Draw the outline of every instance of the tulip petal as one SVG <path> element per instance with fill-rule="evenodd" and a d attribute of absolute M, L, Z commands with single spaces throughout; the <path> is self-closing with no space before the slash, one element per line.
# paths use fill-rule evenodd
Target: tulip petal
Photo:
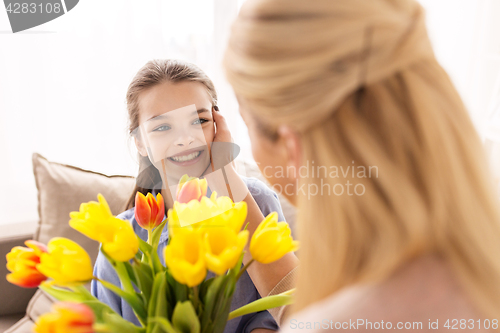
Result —
<path fill-rule="evenodd" d="M 164 200 L 161 194 L 162 193 L 158 193 L 156 198 L 158 209 L 155 222 L 155 227 L 156 227 L 163 222 L 165 215 L 165 207 Z"/>
<path fill-rule="evenodd" d="M 149 222 L 151 218 L 151 209 L 148 202 L 147 198 L 141 192 L 137 192 L 136 194 L 135 203 L 135 216 L 137 223 L 143 228 L 147 230 L 149 226 Z"/>

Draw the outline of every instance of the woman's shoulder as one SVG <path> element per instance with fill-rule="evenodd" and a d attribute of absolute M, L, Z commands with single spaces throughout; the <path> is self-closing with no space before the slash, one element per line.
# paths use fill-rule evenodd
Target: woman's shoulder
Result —
<path fill-rule="evenodd" d="M 365 330 L 382 329 L 382 325 L 387 329 L 397 329 L 399 323 L 410 325 L 412 330 L 429 329 L 429 323 L 439 321 L 439 327 L 438 331 L 443 330 L 446 319 L 458 318 L 477 319 L 481 318 L 476 311 L 458 283 L 454 278 L 451 269 L 445 261 L 433 256 L 425 256 L 408 263 L 401 267 L 389 278 L 381 283 L 357 285 L 347 287 L 304 309 L 289 317 L 286 324 L 282 326 L 285 333 L 292 332 L 299 328 L 305 329 L 310 328 L 312 332 L 319 332 L 324 329 L 350 329 Z M 399 329 L 408 329 L 408 327 L 399 327 Z"/>

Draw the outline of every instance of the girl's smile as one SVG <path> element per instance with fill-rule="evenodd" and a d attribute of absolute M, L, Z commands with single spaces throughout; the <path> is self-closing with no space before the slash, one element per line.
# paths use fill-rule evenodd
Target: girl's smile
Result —
<path fill-rule="evenodd" d="M 176 164 L 174 165 L 183 166 L 187 166 L 192 165 L 199 162 L 204 156 L 201 156 L 206 153 L 206 148 L 204 147 L 199 147 L 201 148 L 196 148 L 187 150 L 172 156 L 168 157 L 169 162 Z"/>

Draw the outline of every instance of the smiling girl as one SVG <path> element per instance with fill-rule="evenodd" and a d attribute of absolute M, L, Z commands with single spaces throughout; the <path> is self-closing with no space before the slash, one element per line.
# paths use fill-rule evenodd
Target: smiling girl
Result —
<path fill-rule="evenodd" d="M 117 217 L 129 220 L 138 236 L 146 241 L 148 232 L 139 226 L 135 218 L 135 192 L 158 194 L 160 191 L 165 200 L 165 211 L 172 207 L 176 187 L 182 175 L 207 178 L 208 184 L 207 196 L 214 190 L 220 195 L 231 194 L 236 201 L 244 200 L 248 207 L 248 230 L 252 233 L 265 216 L 274 211 L 278 212 L 280 222 L 284 220 L 277 195 L 259 180 L 238 175 L 230 161 L 231 152 L 225 154 L 218 150 L 216 155 L 213 148 L 231 142 L 231 135 L 224 118 L 218 110 L 216 92 L 212 81 L 195 65 L 174 60 L 156 60 L 148 62 L 136 75 L 127 90 L 127 105 L 130 124 L 129 129 L 139 152 L 139 171 L 135 188 L 127 204 L 126 210 Z M 287 283 L 297 264 L 297 259 L 292 252 L 272 264 L 265 265 L 254 263 L 238 282 L 230 309 L 234 309 L 274 292 L 291 287 Z M 224 332 L 272 332 L 279 328 L 268 310 L 230 320 Z M 92 281 L 92 293 L 99 299 L 109 305 L 123 317 L 139 326 L 139 322 L 128 304 L 98 282 Z M 94 276 L 120 285 L 117 275 L 107 260 L 100 252 L 95 264 Z M 168 228 L 165 227 L 160 238 L 158 253 L 164 265 L 163 252 L 168 240 Z M 224 174 L 212 165 L 224 166 Z M 247 252 L 243 264 L 251 259 Z M 214 275 L 209 271 L 208 278 Z"/>

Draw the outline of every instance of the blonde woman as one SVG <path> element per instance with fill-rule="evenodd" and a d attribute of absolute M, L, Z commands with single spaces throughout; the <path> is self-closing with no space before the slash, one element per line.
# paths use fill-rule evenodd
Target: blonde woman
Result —
<path fill-rule="evenodd" d="M 243 7 L 233 27 L 224 62 L 226 73 L 240 103 L 240 112 L 248 126 L 255 159 L 266 168 L 265 176 L 298 207 L 298 235 L 301 245 L 296 301 L 282 327 L 287 333 L 298 330 L 351 329 L 365 330 L 394 329 L 431 330 L 466 329 L 471 330 L 498 329 L 500 314 L 500 218 L 480 140 L 449 77 L 435 59 L 426 31 L 423 8 L 414 0 L 249 0 Z"/>

